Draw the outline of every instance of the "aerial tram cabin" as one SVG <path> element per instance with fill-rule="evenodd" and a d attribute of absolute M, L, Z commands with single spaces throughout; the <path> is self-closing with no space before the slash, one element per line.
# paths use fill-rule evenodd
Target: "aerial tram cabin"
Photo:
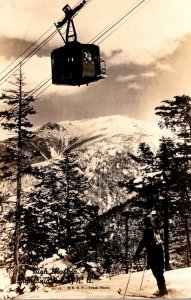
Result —
<path fill-rule="evenodd" d="M 106 77 L 105 61 L 100 58 L 100 51 L 98 46 L 94 44 L 82 44 L 77 41 L 77 37 L 73 21 L 70 16 L 72 11 L 67 4 L 63 9 L 66 15 L 65 19 L 56 25 L 57 29 L 67 22 L 66 38 L 65 45 L 52 51 L 51 55 L 52 77 L 52 83 L 58 85 L 63 85 L 78 86 L 91 83 L 97 81 Z"/>

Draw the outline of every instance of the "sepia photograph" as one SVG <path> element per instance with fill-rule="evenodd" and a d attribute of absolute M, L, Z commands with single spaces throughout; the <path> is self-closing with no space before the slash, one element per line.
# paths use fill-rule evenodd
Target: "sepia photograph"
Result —
<path fill-rule="evenodd" d="M 144 299 L 179 299 L 191 299 L 191 90 L 191 0 L 4 0 L 0 0 L 0 299 Z"/>

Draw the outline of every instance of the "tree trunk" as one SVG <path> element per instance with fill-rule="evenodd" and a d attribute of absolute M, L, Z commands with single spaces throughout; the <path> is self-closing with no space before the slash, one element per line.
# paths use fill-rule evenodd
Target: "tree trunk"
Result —
<path fill-rule="evenodd" d="M 189 211 L 189 207 L 187 207 L 187 205 L 189 202 L 190 201 L 189 196 L 186 190 L 182 193 L 182 197 L 183 201 L 181 205 L 182 207 L 182 215 L 184 222 L 184 226 L 186 238 L 187 244 L 187 266 L 190 267 L 191 255 L 191 246 L 190 235 L 189 224 L 188 217 Z"/>
<path fill-rule="evenodd" d="M 68 153 L 65 153 L 66 157 L 66 216 L 67 222 L 66 220 L 67 224 L 66 227 L 67 243 L 67 247 L 68 251 L 69 251 L 71 244 L 71 222 L 70 217 L 71 219 L 70 212 L 70 206 L 69 189 L 70 191 L 69 182 L 68 165 Z"/>
<path fill-rule="evenodd" d="M 170 270 L 169 255 L 169 225 L 168 208 L 168 199 L 166 199 L 168 198 L 164 199 L 164 248 L 165 264 L 165 271 Z"/>
<path fill-rule="evenodd" d="M 17 157 L 17 189 L 16 210 L 16 220 L 14 236 L 14 262 L 15 264 L 12 279 L 12 283 L 16 283 L 18 282 L 19 268 L 20 259 L 19 254 L 20 243 L 20 239 L 21 231 L 20 233 L 21 213 L 21 176 L 22 168 L 21 164 L 22 160 L 22 140 L 21 131 L 22 103 L 22 82 L 21 65 L 20 67 L 20 72 L 19 93 L 19 105 L 18 126 L 18 139 L 17 144 L 18 148 Z"/>
<path fill-rule="evenodd" d="M 184 224 L 186 237 L 187 243 L 187 266 L 190 267 L 191 251 L 191 245 L 189 232 L 188 219 L 186 214 L 184 214 Z"/>

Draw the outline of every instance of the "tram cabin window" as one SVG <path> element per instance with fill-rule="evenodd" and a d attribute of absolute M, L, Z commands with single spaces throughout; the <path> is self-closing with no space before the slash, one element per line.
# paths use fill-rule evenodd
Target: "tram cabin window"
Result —
<path fill-rule="evenodd" d="M 76 41 L 68 43 L 64 46 L 60 48 L 53 50 L 51 54 L 52 64 L 52 84 L 75 85 L 87 84 L 89 83 L 101 79 L 100 57 L 99 48 L 97 45 L 91 44 L 82 44 Z"/>

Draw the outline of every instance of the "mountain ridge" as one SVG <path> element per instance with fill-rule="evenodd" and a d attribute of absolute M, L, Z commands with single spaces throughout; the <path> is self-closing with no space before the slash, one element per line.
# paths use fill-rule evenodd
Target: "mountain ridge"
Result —
<path fill-rule="evenodd" d="M 153 151 L 156 151 L 159 141 L 162 136 L 166 137 L 172 135 L 169 131 L 165 129 L 160 129 L 157 123 L 148 121 L 143 121 L 130 118 L 126 116 L 117 115 L 108 116 L 88 119 L 81 120 L 67 121 L 62 121 L 58 123 L 47 123 L 48 129 L 46 131 L 46 124 L 37 130 L 37 134 L 38 136 L 40 131 L 42 137 L 42 128 L 44 128 L 43 136 L 50 135 L 50 126 L 52 130 L 59 127 L 59 130 L 57 130 L 56 138 L 65 140 L 64 146 L 66 147 L 76 142 L 76 140 L 80 141 L 81 140 L 90 139 L 96 136 L 98 137 L 97 142 L 103 139 L 107 139 L 109 143 L 113 140 L 115 145 L 119 139 L 127 141 L 127 137 L 129 137 L 131 143 L 133 143 L 137 145 L 141 142 L 148 142 L 150 145 Z M 94 143 L 96 143 L 96 139 L 95 137 Z"/>
<path fill-rule="evenodd" d="M 86 147 L 86 151 L 89 152 L 88 156 L 93 156 L 98 149 L 102 149 L 104 155 L 110 154 L 114 156 L 117 151 L 119 152 L 126 148 L 129 152 L 136 153 L 139 144 L 144 142 L 149 144 L 153 152 L 156 152 L 158 147 L 160 138 L 171 135 L 170 131 L 161 128 L 154 122 L 137 120 L 127 117 L 129 116 L 114 115 L 81 120 L 54 122 L 48 122 L 35 130 L 34 129 L 35 138 L 26 144 L 26 151 L 31 153 L 32 157 L 32 163 L 36 163 L 55 158 L 61 155 L 66 149 L 70 150 L 78 149 Z M 3 144 L 3 141 L 1 141 L 1 148 Z"/>

